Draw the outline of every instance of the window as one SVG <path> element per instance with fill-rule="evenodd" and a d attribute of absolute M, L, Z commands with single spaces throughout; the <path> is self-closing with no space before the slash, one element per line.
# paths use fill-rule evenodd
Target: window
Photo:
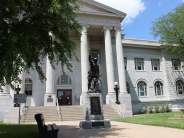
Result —
<path fill-rule="evenodd" d="M 28 78 L 26 78 L 25 81 L 25 94 L 28 95 L 32 96 L 32 80 Z"/>
<path fill-rule="evenodd" d="M 158 59 L 151 59 L 152 66 L 152 70 L 160 70 L 160 60 Z"/>
<path fill-rule="evenodd" d="M 65 75 L 63 75 L 59 77 L 57 81 L 57 84 L 66 85 L 71 84 L 71 80 L 69 76 Z"/>
<path fill-rule="evenodd" d="M 94 58 L 98 58 L 97 64 L 98 63 L 100 63 L 99 52 L 99 50 L 95 50 L 93 49 L 91 50 L 92 60 Z"/>
<path fill-rule="evenodd" d="M 155 94 L 156 96 L 160 96 L 164 95 L 163 90 L 163 86 L 162 82 L 158 81 L 154 83 L 156 84 L 154 85 L 155 89 Z"/>
<path fill-rule="evenodd" d="M 135 58 L 135 70 L 144 70 L 144 60 L 141 58 Z"/>
<path fill-rule="evenodd" d="M 173 70 L 180 70 L 180 60 L 176 59 L 172 59 L 172 66 Z"/>
<path fill-rule="evenodd" d="M 71 57 L 69 56 L 65 53 L 63 54 L 67 57 L 68 61 L 71 61 Z M 60 53 L 58 53 L 57 60 L 59 60 L 59 57 Z"/>
<path fill-rule="evenodd" d="M 184 84 L 182 80 L 178 80 L 176 83 L 176 88 L 177 94 L 184 94 Z"/>
<path fill-rule="evenodd" d="M 101 81 L 99 80 L 97 80 L 96 87 L 96 91 L 100 91 L 101 93 Z M 91 86 L 93 89 L 94 87 L 94 81 L 92 81 Z"/>
<path fill-rule="evenodd" d="M 128 94 L 130 94 L 130 90 L 129 83 L 127 81 L 126 84 Z"/>
<path fill-rule="evenodd" d="M 147 96 L 147 85 L 144 81 L 140 81 L 137 85 L 138 91 L 138 96 Z"/>
<path fill-rule="evenodd" d="M 127 68 L 127 57 L 124 57 L 124 64 L 126 70 Z"/>

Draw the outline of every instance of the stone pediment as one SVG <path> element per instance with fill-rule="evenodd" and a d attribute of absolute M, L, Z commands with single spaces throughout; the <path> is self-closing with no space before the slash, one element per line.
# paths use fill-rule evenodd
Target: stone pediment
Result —
<path fill-rule="evenodd" d="M 107 6 L 93 0 L 81 0 L 78 2 L 77 3 L 80 7 L 80 11 L 76 12 L 78 13 L 93 14 L 107 16 L 121 17 L 124 18 L 126 17 L 126 13 L 124 13 L 122 12 Z"/>

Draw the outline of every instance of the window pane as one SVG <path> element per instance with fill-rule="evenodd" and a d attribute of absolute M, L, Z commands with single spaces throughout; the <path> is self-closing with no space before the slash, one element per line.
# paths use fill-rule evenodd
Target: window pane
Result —
<path fill-rule="evenodd" d="M 30 79 L 25 79 L 25 83 L 32 83 L 32 80 Z"/>
<path fill-rule="evenodd" d="M 25 90 L 32 90 L 32 84 L 25 84 Z"/>
<path fill-rule="evenodd" d="M 32 90 L 25 90 L 25 94 L 28 95 L 32 95 Z"/>
<path fill-rule="evenodd" d="M 68 76 L 64 75 L 62 75 L 61 78 L 61 84 L 68 84 Z"/>

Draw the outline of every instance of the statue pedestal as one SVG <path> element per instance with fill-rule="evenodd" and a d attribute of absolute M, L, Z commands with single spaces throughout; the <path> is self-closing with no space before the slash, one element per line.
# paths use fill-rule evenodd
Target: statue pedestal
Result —
<path fill-rule="evenodd" d="M 44 97 L 44 106 L 56 106 L 56 95 L 53 93 L 46 93 Z"/>
<path fill-rule="evenodd" d="M 109 120 L 104 120 L 103 110 L 103 106 L 101 93 L 87 93 L 82 95 L 83 101 L 83 106 L 85 117 L 85 121 L 80 121 L 80 125 L 79 123 L 80 128 L 86 129 L 101 128 L 109 128 L 111 127 L 110 122 Z"/>

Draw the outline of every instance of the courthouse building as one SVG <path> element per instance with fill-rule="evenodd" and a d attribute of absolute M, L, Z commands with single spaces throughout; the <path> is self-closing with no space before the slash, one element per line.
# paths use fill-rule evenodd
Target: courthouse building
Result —
<path fill-rule="evenodd" d="M 110 104 L 117 99 L 115 99 L 114 82 L 118 82 L 119 92 L 119 96 L 121 104 L 120 106 L 127 116 L 132 116 L 132 113 L 139 113 L 146 104 L 152 105 L 157 104 L 169 104 L 174 111 L 184 106 L 184 79 L 182 66 L 184 62 L 172 55 L 167 55 L 161 45 L 156 41 L 133 39 L 124 38 L 124 34 L 121 34 L 122 29 L 121 24 L 126 16 L 127 14 L 92 0 L 83 0 L 83 2 L 78 2 L 81 8 L 81 11 L 76 12 L 78 15 L 77 19 L 82 26 L 81 32 L 82 34 L 81 38 L 76 37 L 75 35 L 71 33 L 71 37 L 77 44 L 76 54 L 79 60 L 79 62 L 74 58 L 68 57 L 73 66 L 73 72 L 69 72 L 65 67 L 65 74 L 63 74 L 60 65 L 56 66 L 56 70 L 53 70 L 47 57 L 46 57 L 42 66 L 44 73 L 46 74 L 47 80 L 42 83 L 38 78 L 38 73 L 34 70 L 30 70 L 30 74 L 23 72 L 19 75 L 24 82 L 20 85 L 21 93 L 27 93 L 27 106 L 55 106 L 58 98 L 59 106 L 68 105 L 79 105 L 83 104 L 82 97 L 88 90 L 87 79 L 89 67 L 89 63 L 88 58 L 90 49 L 92 53 L 92 57 L 97 57 L 100 70 L 100 75 L 102 75 L 98 81 L 96 89 L 100 91 L 102 95 L 103 104 Z M 10 86 L 5 86 L 4 91 L 0 96 L 1 100 L 0 113 L 7 112 L 8 108 L 13 105 L 13 97 L 15 92 L 8 87 Z"/>

